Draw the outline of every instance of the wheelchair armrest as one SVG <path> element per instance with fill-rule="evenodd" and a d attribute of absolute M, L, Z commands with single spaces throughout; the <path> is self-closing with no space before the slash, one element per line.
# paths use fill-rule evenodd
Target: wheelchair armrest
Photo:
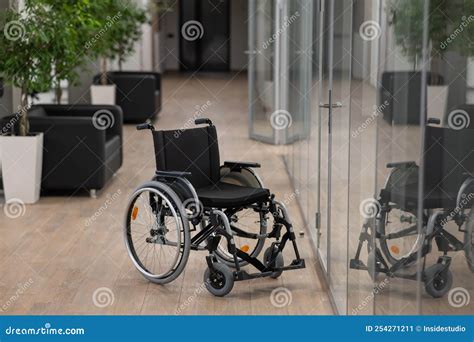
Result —
<path fill-rule="evenodd" d="M 172 171 L 156 171 L 155 174 L 156 176 L 161 177 L 179 178 L 183 178 L 191 175 L 191 172 Z"/>
<path fill-rule="evenodd" d="M 392 162 L 387 164 L 386 167 L 388 168 L 405 167 L 409 167 L 416 166 L 416 163 L 413 161 L 407 161 L 403 162 Z"/>
<path fill-rule="evenodd" d="M 259 168 L 262 166 L 258 163 L 254 162 L 247 162 L 229 161 L 225 161 L 223 166 L 228 167 L 232 170 L 230 171 L 239 171 L 243 168 Z"/>

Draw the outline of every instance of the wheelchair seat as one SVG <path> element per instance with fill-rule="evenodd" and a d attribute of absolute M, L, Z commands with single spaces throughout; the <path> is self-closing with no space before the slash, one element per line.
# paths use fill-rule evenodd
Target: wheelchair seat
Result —
<path fill-rule="evenodd" d="M 270 195 L 269 189 L 247 187 L 221 182 L 197 189 L 196 190 L 199 199 L 205 207 L 212 207 L 225 208 L 242 206 L 264 201 L 268 199 Z"/>
<path fill-rule="evenodd" d="M 199 199 L 204 207 L 223 208 L 239 207 L 268 200 L 270 196 L 269 190 L 261 188 L 252 188 L 228 183 L 221 181 L 220 168 L 220 160 L 217 135 L 215 126 L 211 125 L 207 127 L 169 131 L 153 131 L 157 171 L 169 171 L 190 172 L 186 177 L 195 189 Z"/>

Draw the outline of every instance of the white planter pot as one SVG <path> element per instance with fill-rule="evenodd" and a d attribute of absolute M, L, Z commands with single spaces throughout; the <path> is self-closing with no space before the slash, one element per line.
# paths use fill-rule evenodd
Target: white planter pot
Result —
<path fill-rule="evenodd" d="M 22 136 L 0 136 L 0 144 L 2 148 L 2 173 L 4 190 L 6 201 L 16 199 L 26 204 L 38 202 L 40 193 L 42 170 L 43 148 L 43 133 L 39 133 L 34 135 L 24 137 Z"/>
<path fill-rule="evenodd" d="M 116 101 L 116 85 L 92 85 L 90 89 L 91 93 L 91 103 L 95 105 L 115 105 Z"/>
<path fill-rule="evenodd" d="M 447 106 L 448 92 L 449 88 L 446 84 L 441 86 L 427 86 L 427 118 L 436 118 L 443 122 L 445 114 L 446 114 Z"/>

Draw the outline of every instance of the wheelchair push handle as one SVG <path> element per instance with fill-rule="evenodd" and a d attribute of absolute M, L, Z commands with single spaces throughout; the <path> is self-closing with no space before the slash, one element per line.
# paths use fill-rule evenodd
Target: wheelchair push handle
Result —
<path fill-rule="evenodd" d="M 142 130 L 149 129 L 154 131 L 155 130 L 154 126 L 148 123 L 143 123 L 136 126 L 137 131 L 138 130 Z"/>
<path fill-rule="evenodd" d="M 208 118 L 197 118 L 199 119 L 195 119 L 194 123 L 197 125 L 204 124 L 208 124 L 209 126 L 213 126 L 213 125 L 212 121 Z"/>

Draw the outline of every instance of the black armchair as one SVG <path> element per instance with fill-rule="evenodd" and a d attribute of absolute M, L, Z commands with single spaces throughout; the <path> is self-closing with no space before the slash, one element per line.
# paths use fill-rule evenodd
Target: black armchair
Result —
<path fill-rule="evenodd" d="M 102 189 L 111 178 L 121 167 L 123 158 L 122 143 L 123 139 L 122 128 L 122 111 L 118 106 L 94 105 L 42 105 L 33 107 L 29 110 L 30 132 L 44 132 L 44 142 L 42 178 L 42 193 L 61 191 L 74 191 L 80 189 L 90 190 L 93 196 L 96 190 Z M 8 117 L 3 119 L 2 127 L 13 119 Z"/>
<path fill-rule="evenodd" d="M 124 122 L 129 123 L 137 123 L 155 119 L 161 110 L 161 74 L 154 72 L 126 71 L 107 72 L 107 76 L 108 84 L 116 84 L 116 104 L 122 108 L 124 117 Z M 94 76 L 94 84 L 99 84 L 100 80 L 100 75 Z"/>

